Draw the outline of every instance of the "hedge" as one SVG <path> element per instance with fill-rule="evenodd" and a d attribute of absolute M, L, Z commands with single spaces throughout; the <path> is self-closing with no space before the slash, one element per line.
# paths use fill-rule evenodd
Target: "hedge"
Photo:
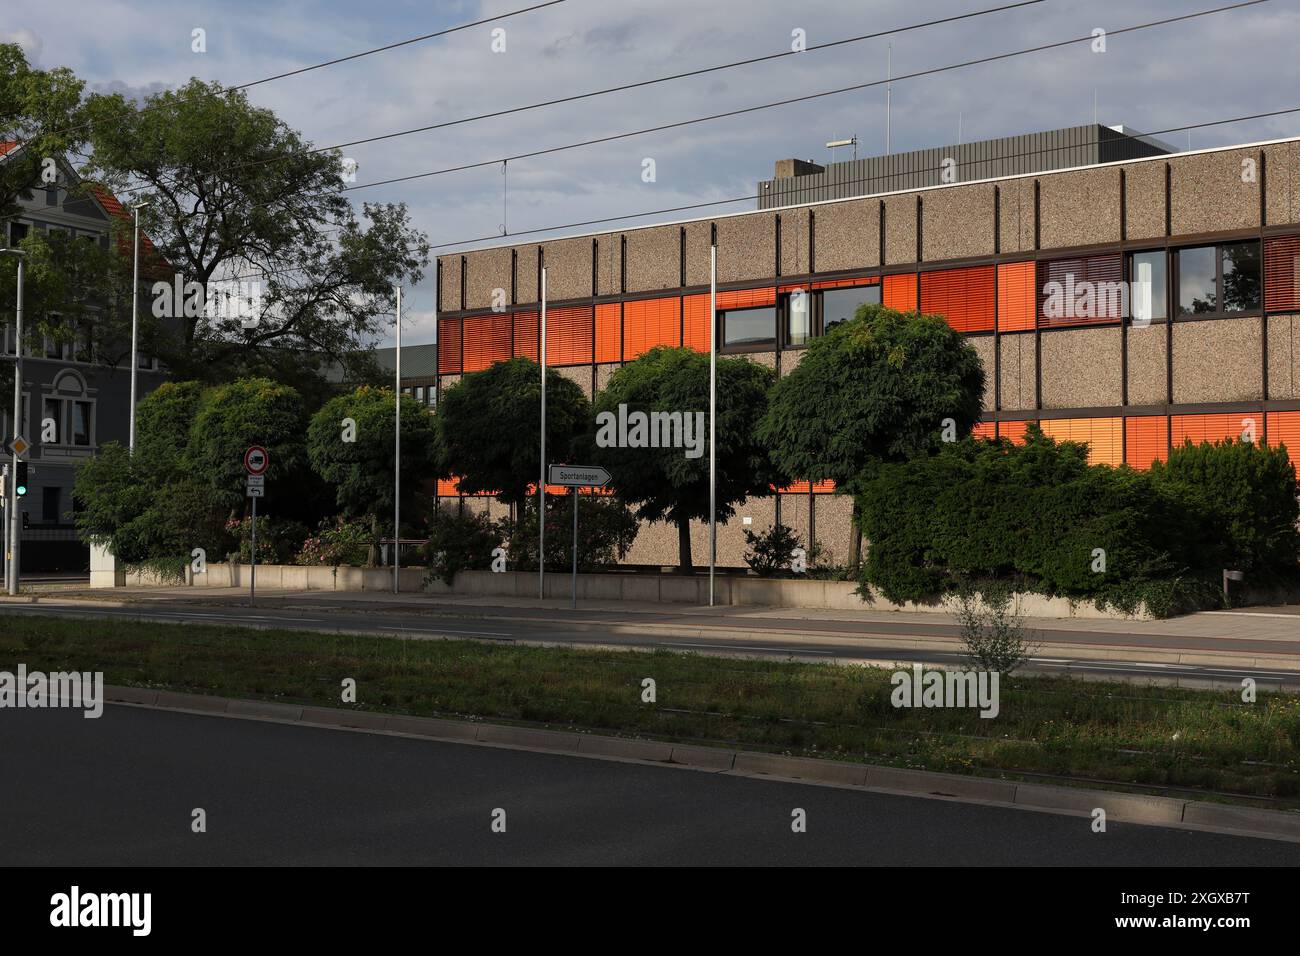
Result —
<path fill-rule="evenodd" d="M 1249 558 L 1251 571 L 1277 576 L 1296 573 L 1296 537 L 1276 526 L 1295 517 L 1296 476 L 1284 450 L 1222 444 L 1174 452 L 1167 467 L 1148 471 L 1088 465 L 1086 444 L 1054 441 L 1032 426 L 1023 446 L 1000 440 L 965 439 L 934 454 L 876 468 L 858 498 L 870 547 L 860 575 L 864 595 L 871 586 L 892 601 L 926 601 L 971 582 L 1012 581 L 1025 590 L 1086 599 L 1131 610 L 1142 600 L 1158 615 L 1211 601 L 1222 570 Z"/>

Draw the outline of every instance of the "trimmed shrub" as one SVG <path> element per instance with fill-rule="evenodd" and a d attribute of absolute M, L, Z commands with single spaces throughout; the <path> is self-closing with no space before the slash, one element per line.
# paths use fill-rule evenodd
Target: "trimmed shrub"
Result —
<path fill-rule="evenodd" d="M 1222 566 L 1224 545 L 1216 539 L 1214 517 L 1206 508 L 1204 498 L 1182 487 L 1156 481 L 1150 473 L 1088 465 L 1086 444 L 1054 441 L 1031 427 L 1025 444 L 969 439 L 943 447 L 939 453 L 881 466 L 865 483 L 859 499 L 865 533 L 871 544 L 860 582 L 877 588 L 891 601 L 924 600 L 955 590 L 968 581 L 1010 580 L 1029 590 L 1093 600 L 1132 609 L 1157 582 L 1165 582 L 1161 602 L 1167 613 L 1204 591 L 1201 583 Z M 1187 582 L 1168 594 L 1168 582 Z"/>
<path fill-rule="evenodd" d="M 1285 447 L 1274 448 L 1237 439 L 1225 439 L 1219 442 L 1193 445 L 1189 441 L 1171 451 L 1167 463 L 1154 462 L 1150 475 L 1159 486 L 1177 488 L 1198 499 L 1203 509 L 1214 515 L 1214 535 L 1225 544 L 1222 568 L 1231 567 L 1271 581 L 1280 576 L 1295 575 L 1300 543 L 1296 520 L 1300 520 L 1296 471 Z"/>

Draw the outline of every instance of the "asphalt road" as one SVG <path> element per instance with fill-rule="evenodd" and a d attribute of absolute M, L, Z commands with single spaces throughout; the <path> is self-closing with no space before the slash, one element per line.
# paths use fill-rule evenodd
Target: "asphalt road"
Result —
<path fill-rule="evenodd" d="M 95 721 L 70 710 L 0 710 L 0 749 L 6 768 L 2 797 L 5 838 L 0 844 L 0 865 L 692 865 L 988 865 L 1117 866 L 1300 865 L 1300 844 L 1112 822 L 1105 834 L 1092 833 L 1089 819 L 931 799 L 886 795 L 689 770 L 115 706 Z M 193 809 L 206 810 L 207 832 L 191 832 Z M 793 809 L 806 810 L 807 832 L 791 832 Z M 505 810 L 506 833 L 491 832 L 492 813 Z"/>
<path fill-rule="evenodd" d="M 381 634 L 422 639 L 452 638 L 586 645 L 600 645 L 807 660 L 921 661 L 938 665 L 968 663 L 964 654 L 953 650 L 889 644 L 889 637 L 956 635 L 956 625 L 901 622 L 798 621 L 799 627 L 823 630 L 827 640 L 780 633 L 792 622 L 768 618 L 745 618 L 743 624 L 751 633 L 743 640 L 699 633 L 699 616 L 667 614 L 654 615 L 654 623 L 680 629 L 679 633 L 648 629 L 643 633 L 624 633 L 602 629 L 609 617 L 599 612 L 564 612 L 565 617 L 581 616 L 591 622 L 579 631 L 553 621 L 554 610 L 511 607 L 509 621 L 487 617 L 451 617 L 391 607 L 357 610 L 301 604 L 287 609 L 229 604 L 214 607 L 140 602 L 127 607 L 93 607 L 52 597 L 35 604 L 0 604 L 0 614 L 35 614 L 62 617 L 122 617 L 167 622 Z M 1237 684 L 1245 677 L 1300 688 L 1300 660 L 1295 669 L 1166 663 L 1144 659 L 1144 648 L 1157 650 L 1221 647 L 1223 643 L 1204 638 L 1154 634 L 1131 635 L 1073 630 L 1040 631 L 1041 638 L 1056 643 L 1136 645 L 1129 660 L 1097 660 L 1054 653 L 1031 658 L 1025 670 L 1080 676 L 1143 677 L 1158 680 L 1208 680 Z M 1276 643 L 1234 638 L 1232 647 L 1241 654 L 1282 651 Z M 738 628 L 737 621 L 711 621 Z"/>

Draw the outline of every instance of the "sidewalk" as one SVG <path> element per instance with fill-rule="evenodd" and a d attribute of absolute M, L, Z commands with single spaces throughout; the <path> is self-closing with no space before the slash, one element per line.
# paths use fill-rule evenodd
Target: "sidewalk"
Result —
<path fill-rule="evenodd" d="M 694 605 L 615 601 L 581 601 L 575 611 L 567 600 L 555 599 L 406 594 L 372 591 L 355 592 L 277 589 L 257 590 L 257 607 L 282 610 L 340 610 L 367 614 L 392 613 L 529 620 L 533 623 L 631 625 L 738 628 L 748 624 L 768 633 L 835 633 L 849 635 L 863 631 L 907 633 L 930 632 L 937 637 L 954 638 L 959 627 L 952 614 L 861 610 L 843 610 L 729 606 L 706 607 Z M 1168 620 L 1028 618 L 1026 627 L 1040 632 L 1145 637 L 1165 637 L 1276 643 L 1278 653 L 1300 653 L 1300 608 L 1293 607 L 1198 613 Z M 119 607 L 136 603 L 163 603 L 196 606 L 248 606 L 248 589 L 171 587 L 87 590 L 52 589 L 1 601 L 70 600 Z"/>

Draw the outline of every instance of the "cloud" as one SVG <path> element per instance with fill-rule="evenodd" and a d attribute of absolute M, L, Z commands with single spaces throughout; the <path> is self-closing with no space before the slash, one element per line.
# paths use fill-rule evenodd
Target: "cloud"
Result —
<path fill-rule="evenodd" d="M 44 47 L 44 41 L 38 34 L 28 28 L 20 28 L 13 31 L 0 30 L 0 44 L 17 44 L 23 51 L 29 63 L 37 64 Z"/>

